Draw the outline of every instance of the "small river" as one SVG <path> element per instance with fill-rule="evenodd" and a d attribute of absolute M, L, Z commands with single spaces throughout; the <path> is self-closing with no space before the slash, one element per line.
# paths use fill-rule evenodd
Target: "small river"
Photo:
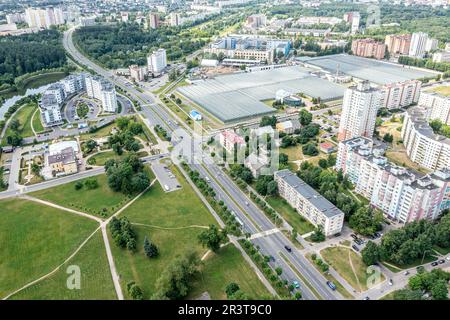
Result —
<path fill-rule="evenodd" d="M 0 120 L 4 120 L 4 116 L 8 109 L 13 105 L 19 100 L 24 97 L 25 97 L 36 94 L 43 93 L 50 84 L 49 84 L 36 88 L 31 88 L 27 89 L 25 93 L 22 95 L 17 95 L 7 99 L 5 101 L 0 107 Z"/>

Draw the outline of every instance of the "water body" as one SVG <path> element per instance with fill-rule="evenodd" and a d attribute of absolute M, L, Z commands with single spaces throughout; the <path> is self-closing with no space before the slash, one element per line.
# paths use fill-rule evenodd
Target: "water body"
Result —
<path fill-rule="evenodd" d="M 0 120 L 4 120 L 4 116 L 8 109 L 13 105 L 20 99 L 28 96 L 42 93 L 47 89 L 50 84 L 46 84 L 48 85 L 44 85 L 37 88 L 31 88 L 27 89 L 25 93 L 22 95 L 16 95 L 10 98 L 5 100 L 5 101 L 0 107 Z"/>

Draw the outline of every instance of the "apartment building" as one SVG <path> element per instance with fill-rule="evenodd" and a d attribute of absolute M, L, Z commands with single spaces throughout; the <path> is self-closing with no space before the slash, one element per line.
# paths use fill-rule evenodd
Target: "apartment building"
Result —
<path fill-rule="evenodd" d="M 419 98 L 418 105 L 424 107 L 427 111 L 427 120 L 433 120 L 437 119 L 446 125 L 450 125 L 450 97 L 439 94 L 434 92 L 430 92 L 422 91 Z"/>
<path fill-rule="evenodd" d="M 411 34 L 402 34 L 400 35 L 386 35 L 385 40 L 385 44 L 389 53 L 392 55 L 408 55 L 411 43 Z"/>
<path fill-rule="evenodd" d="M 152 54 L 148 56 L 147 61 L 148 65 L 148 69 L 150 72 L 157 73 L 161 73 L 167 66 L 167 59 L 166 50 L 162 48 L 160 48 L 152 53 Z"/>
<path fill-rule="evenodd" d="M 388 84 L 381 87 L 382 96 L 381 101 L 380 107 L 391 109 L 396 109 L 408 106 L 414 103 L 417 103 L 419 99 L 421 86 L 421 81 L 415 80 L 407 80 L 407 81 Z"/>
<path fill-rule="evenodd" d="M 259 28 L 266 25 L 267 21 L 267 19 L 266 15 L 262 14 L 255 14 L 248 17 L 247 18 L 247 27 L 255 29 Z"/>
<path fill-rule="evenodd" d="M 424 58 L 426 52 L 429 52 L 436 49 L 438 46 L 438 41 L 435 39 L 429 38 L 428 34 L 423 32 L 412 33 L 411 43 L 409 52 L 409 56 L 417 58 Z"/>
<path fill-rule="evenodd" d="M 81 73 L 82 74 L 76 74 L 70 75 L 63 79 L 61 82 L 64 87 L 64 89 L 66 96 L 76 93 L 85 89 L 85 74 Z"/>
<path fill-rule="evenodd" d="M 287 169 L 275 172 L 274 178 L 277 183 L 280 196 L 286 200 L 296 211 L 315 226 L 321 228 L 326 236 L 330 236 L 340 232 L 342 230 L 344 218 L 344 213 L 302 180 L 294 173 Z"/>
<path fill-rule="evenodd" d="M 137 65 L 131 65 L 129 66 L 130 78 L 133 80 L 137 82 L 142 81 L 144 80 L 146 71 L 145 68 Z"/>
<path fill-rule="evenodd" d="M 160 25 L 159 16 L 157 13 L 150 13 L 148 17 L 149 21 L 149 27 L 153 29 L 157 29 L 159 26 Z"/>
<path fill-rule="evenodd" d="M 22 13 L 12 13 L 10 14 L 6 14 L 6 18 L 7 24 L 13 24 L 18 23 L 25 22 L 25 15 Z"/>
<path fill-rule="evenodd" d="M 52 7 L 43 9 L 37 8 L 27 8 L 25 11 L 25 20 L 29 27 L 36 27 L 40 28 L 47 29 L 54 25 L 60 25 L 65 23 L 64 16 L 62 9 L 57 7 L 51 8 Z"/>
<path fill-rule="evenodd" d="M 101 101 L 102 107 L 104 112 L 116 112 L 117 108 L 117 97 L 114 84 L 103 78 L 98 76 L 93 76 L 89 75 L 85 77 L 85 84 L 87 95 L 90 97 Z"/>
<path fill-rule="evenodd" d="M 402 167 L 389 163 L 383 155 L 383 150 L 374 149 L 372 140 L 364 137 L 357 137 L 339 143 L 337 159 L 335 170 L 341 170 L 355 186 L 355 191 L 368 199 L 373 206 L 381 210 L 390 219 L 405 223 L 422 219 L 436 219 L 443 210 L 449 207 L 450 185 L 450 172 L 446 169 L 424 176 L 420 176 Z"/>
<path fill-rule="evenodd" d="M 384 43 L 378 42 L 372 39 L 357 39 L 352 41 L 351 49 L 353 54 L 357 56 L 367 57 L 372 58 L 379 59 L 383 59 L 385 55 L 385 49 L 386 47 Z"/>
<path fill-rule="evenodd" d="M 432 129 L 428 124 L 427 113 L 426 109 L 420 106 L 416 106 L 407 110 L 405 114 L 402 128 L 401 135 L 408 157 L 414 162 L 430 170 L 440 170 L 450 168 L 450 139 L 446 138 L 443 136 L 435 134 Z"/>
<path fill-rule="evenodd" d="M 170 15 L 170 25 L 173 26 L 177 26 L 181 24 L 181 15 L 179 13 L 173 12 Z"/>
<path fill-rule="evenodd" d="M 450 51 L 440 51 L 442 52 L 437 52 L 433 54 L 432 59 L 433 62 L 439 62 L 437 63 L 446 62 L 450 62 Z"/>
<path fill-rule="evenodd" d="M 366 137 L 371 137 L 374 131 L 377 111 L 379 109 L 382 95 L 380 90 L 371 87 L 369 81 L 363 81 L 354 86 L 348 88 L 344 94 L 341 118 L 338 134 L 338 141 L 346 140 L 355 137 L 363 136 Z"/>
<path fill-rule="evenodd" d="M 359 12 L 349 12 L 344 14 L 343 19 L 345 21 L 348 23 L 350 23 L 351 28 L 351 32 L 352 34 L 356 34 L 359 30 L 360 23 L 360 19 L 361 17 Z"/>
<path fill-rule="evenodd" d="M 54 94 L 48 94 L 44 93 L 38 103 L 40 109 L 41 119 L 44 127 L 49 127 L 59 125 L 63 123 L 60 107 L 61 109 L 61 106 Z"/>
<path fill-rule="evenodd" d="M 224 130 L 226 131 L 222 131 L 219 135 L 219 142 L 228 152 L 233 153 L 234 151 L 234 146 L 236 145 L 238 149 L 245 147 L 246 144 L 245 139 L 234 132 L 230 130 Z"/>

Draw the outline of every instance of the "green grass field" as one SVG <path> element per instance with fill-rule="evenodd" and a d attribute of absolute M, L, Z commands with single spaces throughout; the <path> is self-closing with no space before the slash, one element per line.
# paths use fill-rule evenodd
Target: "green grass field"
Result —
<path fill-rule="evenodd" d="M 111 191 L 107 183 L 107 179 L 105 174 L 95 176 L 100 186 L 97 189 L 89 190 L 84 187 L 79 190 L 75 190 L 75 186 L 76 182 L 73 182 L 52 188 L 39 191 L 32 193 L 31 195 L 41 199 L 49 201 L 59 205 L 99 216 L 103 216 L 102 213 L 106 216 L 110 215 L 121 207 L 131 199 L 124 194 Z M 84 182 L 86 179 L 78 180 Z"/>
<path fill-rule="evenodd" d="M 14 115 L 14 116 L 11 121 L 14 120 L 18 120 L 20 124 L 18 131 L 21 133 L 22 137 L 28 137 L 33 136 L 33 134 L 31 126 L 31 122 L 32 116 L 37 106 L 36 104 L 28 104 L 24 106 Z M 2 144 L 6 144 L 6 137 L 11 134 L 12 134 L 12 131 L 9 126 L 6 131 L 3 139 Z"/>
<path fill-rule="evenodd" d="M 31 119 L 34 129 L 37 133 L 45 131 L 45 129 L 42 124 L 39 111 L 37 111 L 36 113 L 35 111 L 34 118 L 32 115 L 32 121 Z"/>
<path fill-rule="evenodd" d="M 279 197 L 267 197 L 266 200 L 292 227 L 296 229 L 299 234 L 304 234 L 309 232 L 314 231 L 314 226 L 310 223 L 297 212 L 283 199 Z"/>
<path fill-rule="evenodd" d="M 55 273 L 49 277 L 27 288 L 11 297 L 11 299 L 26 300 L 87 300 L 109 300 L 117 298 L 115 292 L 109 268 L 101 232 L 97 231 L 94 235 L 76 255 Z M 81 278 L 80 285 L 80 289 L 67 289 L 67 279 L 71 275 L 67 273 L 68 266 L 79 266 Z"/>
<path fill-rule="evenodd" d="M 137 235 L 138 252 L 133 254 L 114 245 L 112 247 L 114 257 L 121 279 L 121 285 L 125 290 L 127 282 L 134 281 L 143 289 L 145 299 L 151 298 L 155 288 L 155 283 L 161 273 L 165 268 L 176 256 L 184 253 L 188 250 L 194 250 L 201 257 L 208 251 L 198 243 L 198 234 L 204 230 L 201 226 L 206 227 L 216 222 L 212 216 L 176 167 L 171 166 L 172 171 L 176 176 L 182 188 L 176 191 L 165 193 L 158 182 L 140 198 L 123 212 L 120 216 L 125 216 L 133 223 L 144 224 L 142 225 L 133 225 Z M 215 263 L 216 259 L 212 259 L 212 267 L 204 266 L 208 272 L 208 283 L 212 285 L 211 294 L 215 297 L 220 297 L 222 290 L 219 283 L 220 279 L 215 277 L 223 277 L 223 279 L 239 279 L 239 273 L 248 274 L 239 267 L 232 271 L 236 275 L 224 274 L 223 270 L 214 270 L 216 266 L 225 263 L 226 259 L 219 263 Z M 143 252 L 143 243 L 145 235 L 157 245 L 160 251 L 159 257 L 155 259 L 147 259 Z M 246 265 L 242 257 L 240 261 L 232 252 L 225 251 L 226 255 L 234 259 L 236 266 Z M 259 295 L 261 291 L 260 286 L 255 293 L 250 285 L 247 293 L 251 296 Z M 200 289 L 194 289 L 193 293 L 202 292 L 205 283 L 201 283 L 196 279 Z M 246 281 L 242 280 L 243 286 Z"/>
<path fill-rule="evenodd" d="M 435 92 L 445 96 L 450 96 L 450 86 L 438 86 L 436 87 L 435 87 L 430 90 L 427 91 L 430 91 Z"/>
<path fill-rule="evenodd" d="M 362 292 L 368 289 L 367 284 L 368 277 L 372 274 L 367 272 L 367 266 L 363 262 L 360 256 L 359 256 L 349 248 L 339 247 L 329 247 L 324 249 L 320 252 L 325 261 L 337 271 L 356 291 Z M 384 281 L 384 276 L 381 274 L 380 282 Z M 350 258 L 355 271 L 354 273 L 350 263 Z"/>
<path fill-rule="evenodd" d="M 92 156 L 90 159 L 95 159 L 95 163 L 91 163 L 97 166 L 101 166 L 105 165 L 106 161 L 110 159 L 120 160 L 124 159 L 127 155 L 125 151 L 122 155 L 118 156 L 115 152 L 110 150 L 111 151 L 106 151 L 100 152 Z M 141 151 L 136 154 L 140 157 L 143 157 L 148 155 L 149 154 L 145 151 Z"/>
<path fill-rule="evenodd" d="M 188 297 L 194 299 L 200 296 L 203 292 L 207 291 L 210 295 L 212 299 L 219 300 L 223 300 L 227 299 L 225 291 L 226 286 L 231 282 L 237 283 L 242 291 L 246 293 L 253 299 L 271 296 L 255 273 L 244 259 L 238 249 L 233 244 L 229 244 L 220 249 L 218 254 L 210 254 L 205 260 L 200 272 L 197 276 L 193 284 L 193 288 Z"/>
<path fill-rule="evenodd" d="M 115 123 L 113 122 L 97 130 L 96 132 L 92 133 L 85 133 L 79 136 L 81 141 L 97 138 L 104 137 L 110 135 L 110 133 L 113 127 L 115 127 Z"/>
<path fill-rule="evenodd" d="M 97 223 L 88 219 L 69 213 L 22 199 L 0 200 L 0 244 L 0 298 L 1 298 L 53 270 L 75 251 L 78 246 L 96 229 Z"/>

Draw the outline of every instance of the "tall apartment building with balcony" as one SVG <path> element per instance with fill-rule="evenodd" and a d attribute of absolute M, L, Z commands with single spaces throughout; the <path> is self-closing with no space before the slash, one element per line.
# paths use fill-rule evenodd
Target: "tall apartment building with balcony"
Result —
<path fill-rule="evenodd" d="M 417 103 L 419 99 L 421 86 L 421 82 L 418 80 L 406 80 L 408 81 L 387 84 L 381 87 L 382 95 L 380 107 L 383 107 L 389 109 L 396 109 L 408 106 L 414 103 Z"/>
<path fill-rule="evenodd" d="M 368 199 L 373 206 L 380 209 L 388 218 L 404 223 L 424 219 L 436 219 L 443 210 L 450 207 L 450 172 L 448 168 L 428 175 L 420 176 L 402 167 L 389 163 L 382 154 L 382 150 L 373 149 L 372 140 L 360 137 L 340 142 L 335 170 L 341 170 L 355 186 L 355 191 Z"/>
<path fill-rule="evenodd" d="M 315 226 L 321 228 L 326 236 L 330 236 L 340 232 L 342 230 L 344 218 L 344 213 L 302 180 L 294 173 L 287 169 L 275 172 L 274 177 L 275 181 L 277 182 L 280 196 L 286 200 L 300 215 L 304 217 Z"/>
<path fill-rule="evenodd" d="M 426 108 L 427 112 L 427 117 L 429 120 L 433 120 L 437 119 L 441 121 L 441 122 L 445 124 L 450 125 L 450 97 L 439 94 L 434 92 L 430 92 L 422 91 L 419 98 L 418 105 Z"/>
<path fill-rule="evenodd" d="M 95 99 L 100 100 L 103 108 L 103 111 L 112 113 L 117 111 L 117 97 L 114 84 L 103 78 L 98 76 L 91 76 L 89 75 L 85 77 L 85 83 L 86 91 L 88 96 Z"/>
<path fill-rule="evenodd" d="M 338 134 L 338 140 L 342 141 L 348 139 L 361 136 L 368 137 L 372 137 L 374 131 L 377 111 L 381 105 L 382 94 L 380 90 L 371 87 L 369 81 L 364 81 L 355 86 L 349 87 L 344 94 L 342 111 L 340 124 Z"/>
<path fill-rule="evenodd" d="M 420 106 L 416 106 L 407 110 L 404 117 L 401 135 L 408 157 L 414 162 L 430 170 L 440 170 L 450 168 L 450 139 L 434 133 L 428 122 L 427 113 L 426 109 Z"/>
<path fill-rule="evenodd" d="M 373 58 L 379 59 L 383 59 L 385 55 L 385 51 L 386 47 L 384 43 L 379 42 L 372 39 L 358 39 L 352 41 L 351 49 L 353 54 L 357 56 Z"/>
<path fill-rule="evenodd" d="M 403 34 L 401 35 L 386 35 L 385 40 L 385 44 L 388 51 L 391 55 L 408 55 L 411 43 L 411 34 Z"/>

